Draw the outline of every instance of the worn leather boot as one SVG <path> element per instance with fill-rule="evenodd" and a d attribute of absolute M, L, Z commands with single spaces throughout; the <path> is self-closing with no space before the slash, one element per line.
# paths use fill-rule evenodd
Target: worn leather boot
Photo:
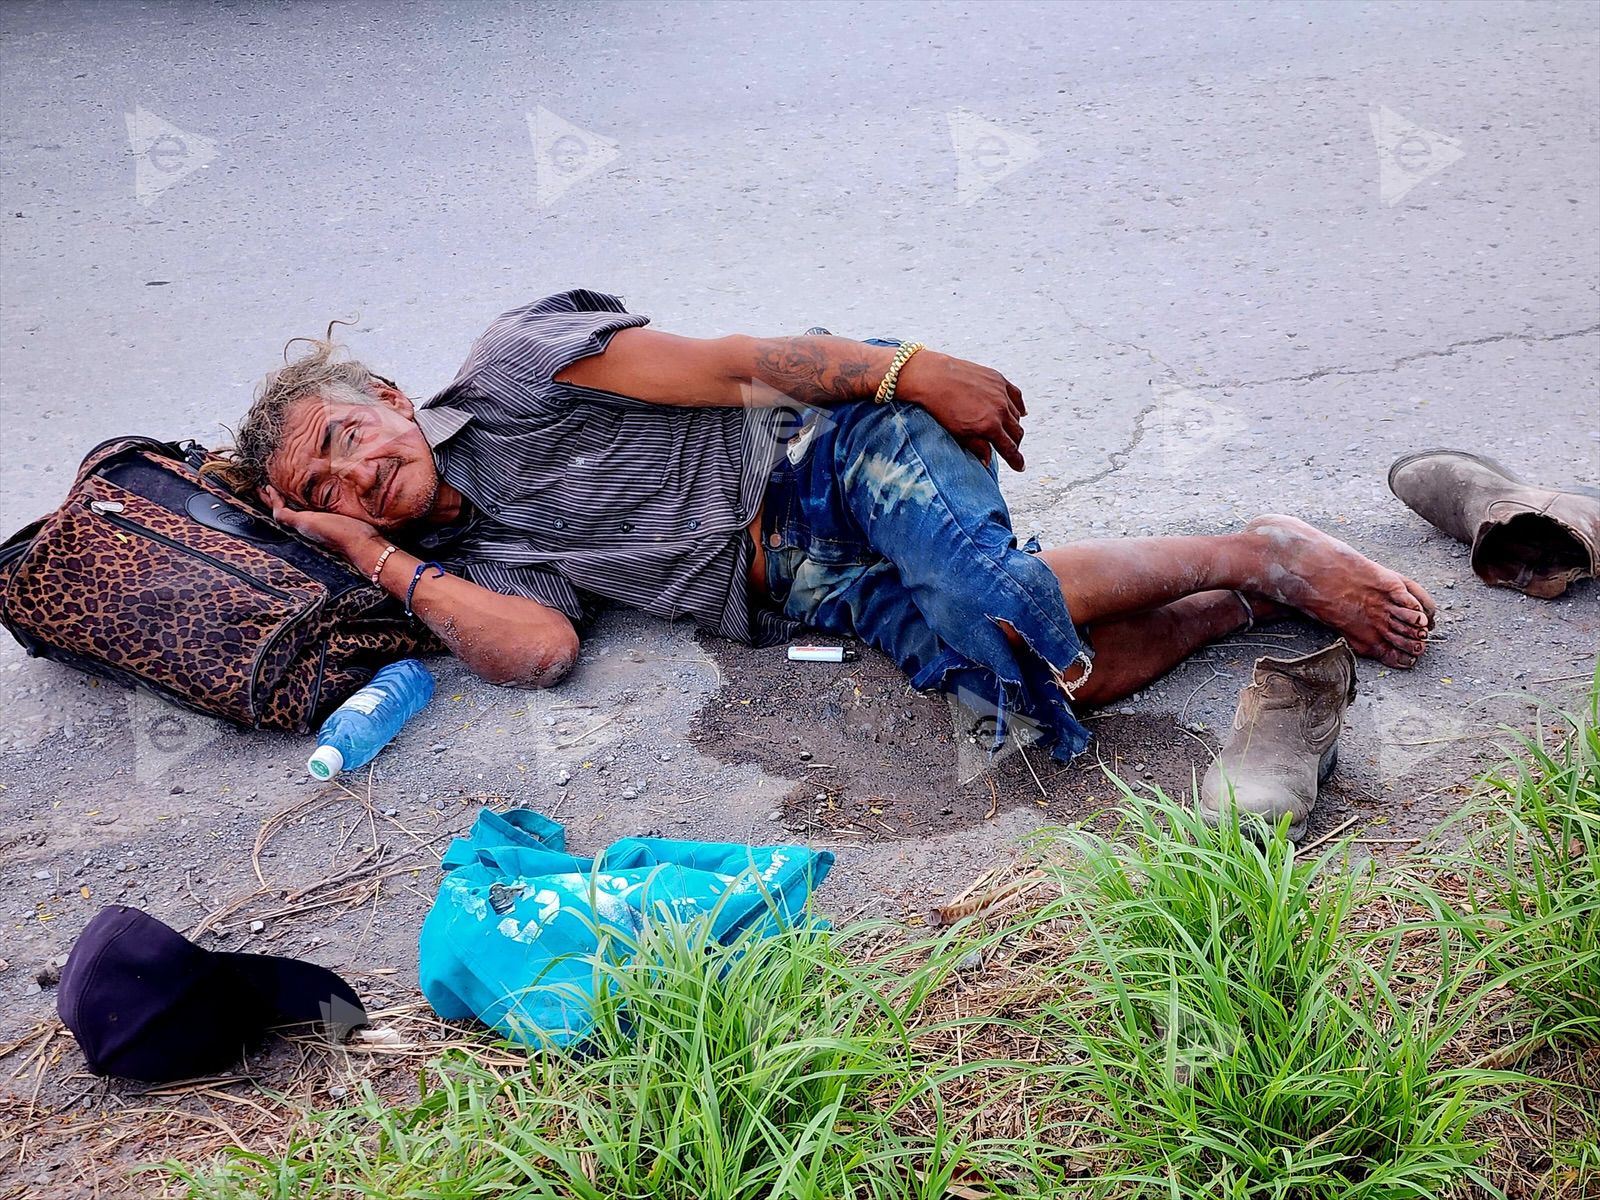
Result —
<path fill-rule="evenodd" d="M 1492 459 L 1463 451 L 1438 449 L 1403 456 L 1389 468 L 1389 486 L 1396 496 L 1435 527 L 1472 546 L 1471 563 L 1474 572 L 1488 585 L 1514 589 L 1539 598 L 1559 597 L 1574 580 L 1595 577 L 1600 568 L 1600 493 L 1590 488 L 1562 491 L 1529 485 Z"/>
<path fill-rule="evenodd" d="M 1319 785 L 1332 773 L 1345 711 L 1355 696 L 1356 659 L 1342 638 L 1323 650 L 1295 659 L 1261 657 L 1255 663 L 1251 681 L 1240 696 L 1229 739 L 1205 775 L 1201 788 L 1200 815 L 1214 825 L 1234 810 L 1256 815 L 1275 826 L 1285 813 L 1293 814 L 1289 837 L 1298 841 L 1317 799 Z"/>

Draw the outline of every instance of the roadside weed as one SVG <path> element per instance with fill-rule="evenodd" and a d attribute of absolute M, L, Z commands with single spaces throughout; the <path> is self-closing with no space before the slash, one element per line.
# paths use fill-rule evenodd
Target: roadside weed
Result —
<path fill-rule="evenodd" d="M 806 927 L 763 940 L 748 934 L 724 947 L 702 922 L 657 924 L 637 949 L 638 968 L 596 956 L 600 1001 L 594 1038 L 575 1052 L 544 1055 L 519 1071 L 496 1070 L 461 1055 L 429 1071 L 419 1103 L 392 1110 L 371 1094 L 355 1109 L 328 1115 L 279 1162 L 237 1153 L 209 1176 L 175 1168 L 194 1197 L 481 1197 L 698 1200 L 774 1197 L 814 1200 L 845 1195 L 920 1200 L 943 1198 L 953 1177 L 977 1174 L 971 1146 L 958 1159 L 954 1128 L 938 1097 L 950 1067 L 916 1048 L 910 1020 L 962 949 L 951 944 L 910 956 L 877 938 L 871 925 L 841 932 Z M 1001 1144 L 986 1153 L 1001 1165 L 1015 1157 Z M 861 963 L 845 949 L 880 950 Z M 918 1121 L 898 1119 L 916 1107 Z"/>
<path fill-rule="evenodd" d="M 1439 1056 L 1452 1031 L 1429 993 L 1401 992 L 1348 929 L 1378 891 L 1370 874 L 1347 870 L 1342 846 L 1313 859 L 1297 859 L 1282 829 L 1264 838 L 1233 823 L 1214 830 L 1171 800 L 1137 801 L 1129 794 L 1130 819 L 1115 841 L 1081 832 L 1067 836 L 1061 913 L 1086 930 L 1074 953 L 1058 964 L 1061 998 L 1048 1007 L 1047 1019 L 1084 1050 L 1079 1068 L 1062 1079 L 1080 1145 L 1098 1137 L 1097 1195 L 1366 1200 L 1435 1195 L 1457 1179 L 1473 1179 L 1482 1148 L 1467 1126 L 1496 1103 L 1487 1093 L 1501 1076 L 1442 1067 Z"/>
<path fill-rule="evenodd" d="M 417 1097 L 397 1104 L 367 1085 L 350 1108 L 307 1116 L 282 1153 L 253 1153 L 234 1144 L 207 1162 L 152 1167 L 173 1190 L 200 1200 L 411 1200 L 476 1197 L 557 1200 L 1421 1200 L 1463 1197 L 1570 1200 L 1600 1195 L 1600 877 L 1600 673 L 1583 710 L 1522 744 L 1518 758 L 1485 777 L 1454 849 L 1402 858 L 1388 872 L 1354 862 L 1351 842 L 1299 854 L 1280 830 L 1206 825 L 1175 800 L 1122 786 L 1122 823 L 1108 836 L 1078 827 L 1041 836 L 1014 874 L 1008 902 L 931 936 L 878 922 L 835 931 L 819 925 L 718 945 L 703 922 L 652 926 L 628 966 L 596 954 L 597 1026 L 583 1048 L 534 1056 L 483 1037 L 434 1060 L 421 1075 Z"/>
<path fill-rule="evenodd" d="M 1457 930 L 1480 952 L 1486 969 L 1518 1002 L 1506 1015 L 1522 1030 L 1516 1045 L 1529 1048 L 1561 1041 L 1600 1046 L 1600 678 L 1598 674 L 1585 715 L 1559 714 L 1556 729 L 1539 738 L 1520 738 L 1520 756 L 1484 778 L 1485 791 L 1466 819 L 1471 824 L 1462 849 L 1448 864 L 1460 881 L 1464 898 L 1450 910 Z"/>

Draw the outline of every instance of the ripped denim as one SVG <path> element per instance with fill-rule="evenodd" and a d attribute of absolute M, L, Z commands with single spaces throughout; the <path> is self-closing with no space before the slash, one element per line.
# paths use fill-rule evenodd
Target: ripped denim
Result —
<path fill-rule="evenodd" d="M 776 467 L 765 501 L 768 588 L 786 616 L 828 633 L 855 635 L 894 659 L 916 688 L 947 692 L 994 719 L 994 747 L 1003 744 L 1009 724 L 1023 718 L 1059 761 L 1083 751 L 1091 734 L 1075 717 L 1060 678 L 1081 661 L 1087 672 L 1093 653 L 1074 626 L 1053 572 L 1036 557 L 1037 542 L 1019 549 L 993 465 L 987 469 L 918 406 L 850 403 L 814 415 Z M 997 621 L 1013 629 L 1026 649 L 1016 652 Z"/>

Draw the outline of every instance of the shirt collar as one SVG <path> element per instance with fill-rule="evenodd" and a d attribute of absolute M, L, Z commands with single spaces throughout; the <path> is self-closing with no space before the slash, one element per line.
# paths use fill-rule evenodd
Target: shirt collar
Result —
<path fill-rule="evenodd" d="M 422 407 L 415 410 L 414 418 L 431 449 L 436 449 L 460 431 L 472 418 L 471 413 L 461 409 L 444 406 L 432 407 Z"/>
<path fill-rule="evenodd" d="M 416 548 L 430 554 L 444 554 L 456 548 L 478 522 L 478 512 L 467 497 L 462 496 L 463 508 L 456 520 L 445 526 L 429 528 L 414 539 Z"/>

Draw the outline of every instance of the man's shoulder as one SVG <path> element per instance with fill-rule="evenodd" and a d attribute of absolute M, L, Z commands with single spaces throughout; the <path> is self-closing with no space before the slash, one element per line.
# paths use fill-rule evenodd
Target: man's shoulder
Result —
<path fill-rule="evenodd" d="M 454 407 L 470 409 L 483 403 L 503 404 L 508 396 L 519 397 L 519 405 L 534 399 L 534 392 L 546 390 L 557 371 L 573 360 L 603 350 L 611 334 L 619 330 L 648 324 L 649 317 L 628 312 L 621 298 L 610 293 L 580 288 L 554 293 L 500 314 L 473 343 L 450 384 L 418 406 L 421 410 Z"/>
<path fill-rule="evenodd" d="M 581 313 L 624 313 L 628 312 L 621 297 L 607 292 L 583 288 L 574 288 L 550 294 L 534 301 L 508 310 L 499 315 L 491 325 L 491 329 L 498 325 L 519 322 L 544 316 Z"/>
<path fill-rule="evenodd" d="M 547 384 L 558 370 L 577 358 L 603 350 L 611 334 L 619 330 L 648 324 L 649 317 L 628 312 L 619 296 L 587 289 L 573 289 L 550 295 L 500 314 L 474 342 L 451 386 L 470 389 L 480 380 L 485 391 L 497 392 L 508 386 L 541 386 Z"/>

